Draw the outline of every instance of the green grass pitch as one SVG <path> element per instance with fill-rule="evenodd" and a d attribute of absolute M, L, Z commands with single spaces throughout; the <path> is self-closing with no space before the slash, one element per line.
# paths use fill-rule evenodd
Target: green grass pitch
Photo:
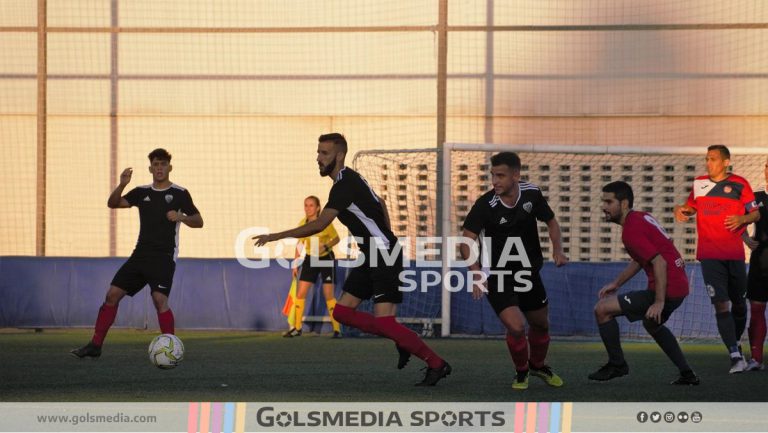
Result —
<path fill-rule="evenodd" d="M 721 344 L 683 344 L 683 349 L 703 383 L 697 387 L 678 387 L 667 384 L 677 376 L 676 369 L 653 342 L 625 343 L 624 348 L 631 375 L 603 383 L 590 382 L 586 376 L 605 362 L 606 356 L 601 343 L 553 339 L 548 362 L 564 378 L 565 386 L 559 389 L 551 388 L 535 377 L 530 377 L 530 388 L 523 392 L 512 390 L 513 368 L 504 341 L 497 339 L 429 339 L 428 343 L 453 365 L 453 374 L 433 388 L 413 387 L 422 377 L 423 362 L 414 357 L 404 370 L 396 370 L 397 355 L 392 342 L 379 338 L 351 338 L 332 340 L 327 336 L 307 335 L 287 340 L 274 333 L 237 332 L 178 332 L 186 347 L 185 360 L 174 370 L 160 370 L 151 365 L 147 355 L 147 346 L 156 333 L 128 330 L 114 330 L 109 333 L 101 359 L 78 360 L 69 355 L 68 350 L 86 343 L 92 333 L 88 330 L 47 330 L 40 332 L 5 329 L 0 335 L 0 401 L 249 401 L 253 402 L 298 401 L 571 401 L 575 402 L 598 401 L 711 401 L 715 402 L 768 401 L 768 371 L 729 375 L 727 354 Z"/>

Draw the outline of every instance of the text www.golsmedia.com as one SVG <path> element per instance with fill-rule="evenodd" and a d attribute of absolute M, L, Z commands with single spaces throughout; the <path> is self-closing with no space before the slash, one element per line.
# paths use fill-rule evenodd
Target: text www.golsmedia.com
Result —
<path fill-rule="evenodd" d="M 131 416 L 119 412 L 112 415 L 93 415 L 89 413 L 82 415 L 37 415 L 37 422 L 43 424 L 66 424 L 75 425 L 93 423 L 144 423 L 148 424 L 157 422 L 157 416 L 147 416 L 139 415 Z"/>

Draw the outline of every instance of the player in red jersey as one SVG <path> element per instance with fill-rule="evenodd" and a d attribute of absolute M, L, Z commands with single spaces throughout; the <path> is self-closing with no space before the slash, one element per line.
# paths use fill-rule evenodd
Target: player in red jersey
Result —
<path fill-rule="evenodd" d="M 633 192 L 630 185 L 619 180 L 603 186 L 602 207 L 606 220 L 622 226 L 622 241 L 632 260 L 616 279 L 602 288 L 599 293 L 599 300 L 595 307 L 595 314 L 600 334 L 609 356 L 609 362 L 588 377 L 592 380 L 605 381 L 628 374 L 629 370 L 622 351 L 618 324 L 615 317 L 624 315 L 631 321 L 643 320 L 644 327 L 679 370 L 681 376 L 670 383 L 678 385 L 699 385 L 699 379 L 689 366 L 674 335 L 664 324 L 675 309 L 680 306 L 689 292 L 684 262 L 670 238 L 658 222 L 650 214 L 633 210 Z M 616 290 L 641 270 L 645 271 L 648 281 L 647 290 L 632 291 L 618 295 Z"/>
<path fill-rule="evenodd" d="M 730 354 L 731 366 L 729 373 L 740 373 L 748 367 L 742 356 L 739 341 L 746 326 L 747 312 L 745 298 L 747 287 L 747 279 L 744 249 L 741 236 L 747 225 L 760 219 L 752 188 L 746 179 L 727 171 L 730 161 L 730 151 L 723 145 L 709 146 L 706 158 L 707 175 L 697 177 L 694 181 L 692 190 L 686 203 L 675 207 L 674 214 L 678 222 L 685 222 L 696 213 L 698 235 L 697 258 L 701 263 L 703 279 L 715 310 L 718 331 Z"/>
<path fill-rule="evenodd" d="M 746 371 L 758 371 L 764 369 L 763 358 L 764 341 L 766 337 L 766 323 L 765 312 L 768 299 L 768 161 L 765 162 L 764 173 L 767 185 L 764 190 L 755 192 L 755 200 L 758 205 L 761 218 L 755 225 L 753 238 L 746 237 L 746 231 L 744 237 L 745 242 L 751 250 L 747 289 L 747 297 L 750 302 L 751 315 L 748 331 L 752 358 L 748 363 Z"/>

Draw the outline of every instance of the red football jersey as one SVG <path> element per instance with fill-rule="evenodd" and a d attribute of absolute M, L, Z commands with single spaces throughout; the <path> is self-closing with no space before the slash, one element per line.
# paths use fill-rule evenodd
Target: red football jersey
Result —
<path fill-rule="evenodd" d="M 731 174 L 724 180 L 715 182 L 705 175 L 696 178 L 693 184 L 693 189 L 686 203 L 697 211 L 696 217 L 698 236 L 697 259 L 732 260 L 745 260 L 745 255 L 741 236 L 746 228 L 745 224 L 734 232 L 725 228 L 725 217 L 732 215 L 741 215 L 758 210 L 753 192 L 747 180 L 735 174 Z"/>
<path fill-rule="evenodd" d="M 675 247 L 671 239 L 660 224 L 648 213 L 637 211 L 630 211 L 625 220 L 622 233 L 622 240 L 627 251 L 631 258 L 641 265 L 647 276 L 649 290 L 655 291 L 655 279 L 651 260 L 658 255 L 662 256 L 667 265 L 667 283 L 666 298 L 680 298 L 689 294 L 689 286 L 686 274 L 684 261 Z"/>

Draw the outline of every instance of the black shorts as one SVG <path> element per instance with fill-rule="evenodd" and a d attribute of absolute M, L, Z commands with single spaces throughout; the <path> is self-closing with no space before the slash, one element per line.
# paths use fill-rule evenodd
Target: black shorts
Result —
<path fill-rule="evenodd" d="M 656 292 L 649 290 L 638 290 L 617 295 L 619 304 L 623 315 L 631 322 L 644 319 L 648 309 L 655 301 Z M 667 298 L 661 314 L 661 324 L 665 323 L 673 312 L 681 305 L 685 298 Z"/>
<path fill-rule="evenodd" d="M 343 291 L 363 300 L 373 298 L 373 303 L 391 303 L 398 304 L 402 303 L 403 298 L 403 294 L 400 290 L 400 275 L 403 270 L 403 258 L 401 252 L 392 265 L 386 265 L 383 257 L 379 254 L 376 259 L 376 266 L 371 266 L 372 258 L 366 258 L 364 263 L 360 266 L 351 269 L 347 276 L 343 287 Z"/>
<path fill-rule="evenodd" d="M 752 252 L 750 258 L 750 263 L 748 275 L 747 294 L 747 298 L 753 301 L 762 302 L 768 302 L 768 246 L 761 246 Z"/>
<path fill-rule="evenodd" d="M 512 306 L 518 306 L 522 312 L 538 310 L 548 305 L 548 298 L 538 270 L 525 269 L 510 271 L 514 274 L 506 274 L 502 277 L 497 274 L 491 273 L 488 279 L 488 290 L 487 297 L 497 316 L 505 309 Z M 526 291 L 521 290 L 531 289 Z"/>
<path fill-rule="evenodd" d="M 132 255 L 121 267 L 117 272 L 110 284 L 126 291 L 129 296 L 133 296 L 141 290 L 148 283 L 152 292 L 159 292 L 168 296 L 171 290 L 176 264 L 171 254 L 159 254 L 155 255 Z"/>
<path fill-rule="evenodd" d="M 336 279 L 335 272 L 335 256 L 331 253 L 325 256 L 317 257 L 305 256 L 304 260 L 301 267 L 301 271 L 299 275 L 299 280 L 312 283 L 313 285 L 317 280 L 318 276 L 321 276 L 322 284 L 335 284 Z M 317 262 L 317 265 L 313 265 L 312 261 Z"/>
<path fill-rule="evenodd" d="M 724 301 L 730 301 L 734 303 L 741 303 L 746 296 L 747 284 L 746 264 L 740 260 L 719 260 L 705 259 L 700 261 L 702 274 L 705 286 L 712 303 Z"/>

